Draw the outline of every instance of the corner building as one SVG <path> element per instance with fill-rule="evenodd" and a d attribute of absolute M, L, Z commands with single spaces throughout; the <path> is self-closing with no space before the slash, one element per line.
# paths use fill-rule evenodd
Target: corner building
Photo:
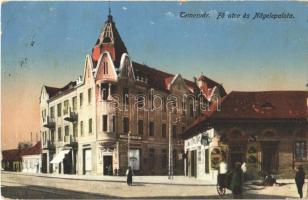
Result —
<path fill-rule="evenodd" d="M 92 54 L 86 56 L 83 76 L 61 88 L 42 86 L 40 100 L 42 149 L 42 172 L 47 173 L 113 175 L 117 174 L 123 175 L 128 165 L 132 166 L 135 174 L 150 175 L 163 175 L 168 173 L 168 160 L 172 159 L 174 174 L 183 174 L 184 169 L 183 152 L 183 141 L 180 136 L 184 131 L 201 113 L 201 104 L 208 105 L 224 96 L 226 93 L 222 85 L 204 76 L 200 76 L 192 81 L 186 80 L 179 74 L 173 75 L 132 61 L 126 47 L 117 30 L 112 16 L 109 15 L 103 29 L 98 38 L 92 50 Z M 169 133 L 171 140 L 171 148 L 169 156 Z M 169 104 L 173 108 L 171 113 Z"/>

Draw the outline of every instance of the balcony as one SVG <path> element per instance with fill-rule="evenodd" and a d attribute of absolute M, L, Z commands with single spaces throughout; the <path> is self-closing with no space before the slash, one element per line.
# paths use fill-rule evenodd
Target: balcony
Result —
<path fill-rule="evenodd" d="M 44 142 L 43 145 L 43 149 L 54 149 L 55 147 L 54 141 L 50 140 L 48 140 Z"/>
<path fill-rule="evenodd" d="M 72 146 L 77 144 L 77 138 L 72 135 L 66 135 L 68 136 L 64 136 L 64 145 Z"/>
<path fill-rule="evenodd" d="M 71 122 L 77 122 L 78 120 L 78 116 L 77 112 L 71 110 L 73 109 L 69 108 L 68 113 L 64 115 L 64 120 Z"/>
<path fill-rule="evenodd" d="M 46 120 L 43 122 L 43 126 L 50 129 L 54 129 L 55 127 L 55 119 L 50 117 L 51 116 L 47 116 Z"/>

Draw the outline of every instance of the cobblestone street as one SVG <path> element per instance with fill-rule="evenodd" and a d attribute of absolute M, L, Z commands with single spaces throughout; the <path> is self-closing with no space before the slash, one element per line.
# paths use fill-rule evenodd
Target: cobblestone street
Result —
<path fill-rule="evenodd" d="M 97 198 L 147 198 L 181 198 L 185 199 L 208 198 L 233 198 L 229 190 L 224 197 L 218 197 L 215 185 L 196 185 L 162 184 L 135 183 L 132 187 L 128 187 L 125 182 L 120 182 L 92 180 L 75 180 L 56 178 L 31 176 L 14 173 L 2 173 L 1 184 L 2 197 L 13 199 L 19 198 L 42 198 L 62 199 L 75 198 L 90 199 Z M 278 199 L 293 198 L 297 198 L 297 194 L 295 184 L 291 183 L 286 183 L 281 186 L 264 187 L 249 185 L 245 186 L 244 198 L 255 198 L 270 199 L 274 198 Z M 307 191 L 307 185 L 303 186 Z"/>

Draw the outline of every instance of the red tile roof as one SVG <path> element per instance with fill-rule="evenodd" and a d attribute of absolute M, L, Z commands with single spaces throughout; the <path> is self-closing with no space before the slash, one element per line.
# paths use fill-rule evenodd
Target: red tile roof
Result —
<path fill-rule="evenodd" d="M 29 148 L 25 149 L 23 149 L 21 153 L 23 155 L 21 156 L 28 155 L 34 155 L 41 154 L 42 150 L 41 147 L 41 143 L 40 141 L 38 142 L 33 146 Z"/>
<path fill-rule="evenodd" d="M 148 84 L 150 87 L 158 89 L 164 91 L 169 91 L 168 87 L 172 80 L 174 79 L 175 75 L 153 68 L 150 67 L 146 65 L 137 63 L 138 62 L 133 62 L 134 73 L 136 77 L 139 76 L 139 77 L 143 77 L 148 79 Z M 192 81 L 185 79 L 183 79 L 185 83 L 191 91 L 198 92 L 200 92 L 200 90 L 196 84 Z M 222 91 L 222 96 L 226 95 L 225 94 L 225 91 L 221 85 Z M 213 82 L 211 82 L 209 87 L 213 86 L 213 85 L 212 86 Z M 202 77 L 204 77 L 208 80 L 212 80 L 204 76 Z M 214 85 L 219 87 L 219 86 L 218 82 L 217 85 Z"/>
<path fill-rule="evenodd" d="M 205 130 L 210 122 L 217 120 L 283 120 L 301 119 L 306 120 L 308 117 L 308 108 L 307 104 L 308 92 L 304 91 L 274 91 L 252 92 L 240 92 L 234 91 L 229 94 L 222 99 L 220 105 L 220 111 L 215 110 L 216 105 L 212 105 L 212 108 L 210 112 L 204 112 L 202 116 L 197 119 L 190 127 L 188 127 L 183 135 L 184 138 L 186 138 L 197 133 Z"/>
<path fill-rule="evenodd" d="M 9 150 L 3 150 L 2 153 L 2 161 L 21 161 L 21 159 L 20 150 L 18 149 L 13 149 Z"/>
<path fill-rule="evenodd" d="M 17 149 L 3 150 L 2 153 L 2 160 L 5 161 L 21 161 L 23 155 L 34 155 L 41 154 L 41 142 L 39 140 L 34 146 L 24 149 L 20 149 L 22 150 Z"/>

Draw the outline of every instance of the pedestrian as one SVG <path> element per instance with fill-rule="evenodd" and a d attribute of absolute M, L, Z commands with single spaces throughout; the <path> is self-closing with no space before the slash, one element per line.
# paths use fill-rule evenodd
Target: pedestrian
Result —
<path fill-rule="evenodd" d="M 243 181 L 244 183 L 247 179 L 247 172 L 246 174 L 247 170 L 246 162 L 243 162 L 241 166 L 241 169 L 243 174 L 242 179 L 243 177 Z"/>
<path fill-rule="evenodd" d="M 130 186 L 132 186 L 132 177 L 133 173 L 131 167 L 129 166 L 126 172 L 127 180 L 127 184 Z"/>
<path fill-rule="evenodd" d="M 219 168 L 219 172 L 218 183 L 220 187 L 225 187 L 227 184 L 226 179 L 227 169 L 227 165 L 225 161 L 226 160 L 224 155 L 223 157 L 222 155 L 221 163 L 220 161 Z"/>
<path fill-rule="evenodd" d="M 231 188 L 234 200 L 235 199 L 240 199 L 242 196 L 242 174 L 241 163 L 237 162 L 235 165 L 235 169 L 233 171 L 231 183 Z"/>
<path fill-rule="evenodd" d="M 295 176 L 295 180 L 298 192 L 298 193 L 300 196 L 300 198 L 303 198 L 303 193 L 302 189 L 305 182 L 305 175 L 302 165 L 300 165 L 299 164 L 298 169 Z"/>

